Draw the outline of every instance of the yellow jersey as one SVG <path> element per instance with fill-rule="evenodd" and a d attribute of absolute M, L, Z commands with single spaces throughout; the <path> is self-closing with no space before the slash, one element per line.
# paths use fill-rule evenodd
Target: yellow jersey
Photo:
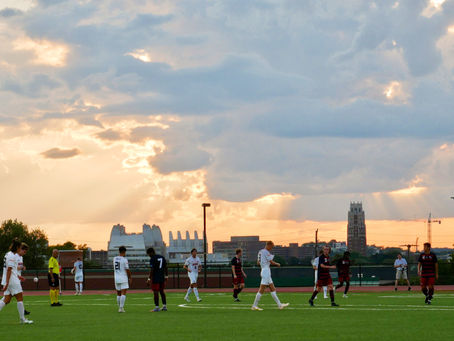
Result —
<path fill-rule="evenodd" d="M 55 274 L 59 275 L 60 273 L 60 269 L 59 264 L 57 259 L 53 257 L 52 256 L 49 260 L 49 270 L 52 269 L 52 272 Z"/>

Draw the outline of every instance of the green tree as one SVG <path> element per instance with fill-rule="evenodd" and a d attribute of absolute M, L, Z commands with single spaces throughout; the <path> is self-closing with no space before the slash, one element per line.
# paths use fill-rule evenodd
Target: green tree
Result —
<path fill-rule="evenodd" d="M 46 254 L 48 242 L 46 234 L 41 229 L 37 228 L 30 231 L 29 230 L 28 226 L 16 219 L 11 221 L 11 219 L 3 222 L 0 228 L 0 254 L 3 255 L 7 252 L 13 239 L 16 238 L 23 242 L 27 243 L 29 245 L 29 249 L 27 253 L 24 257 L 24 263 L 27 268 L 32 269 L 38 269 L 43 267 L 45 263 L 45 259 L 42 257 Z"/>
<path fill-rule="evenodd" d="M 282 266 L 288 265 L 287 264 L 286 260 L 282 257 L 278 255 L 275 255 L 275 256 L 273 260 L 278 263 Z"/>

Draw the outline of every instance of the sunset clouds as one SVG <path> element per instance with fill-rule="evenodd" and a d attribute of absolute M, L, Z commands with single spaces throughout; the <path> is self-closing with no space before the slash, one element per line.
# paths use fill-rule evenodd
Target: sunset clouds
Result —
<path fill-rule="evenodd" d="M 363 200 L 367 218 L 375 229 L 390 229 L 390 223 L 425 218 L 430 211 L 439 218 L 453 216 L 454 133 L 453 51 L 454 1 L 393 1 L 389 2 L 339 1 L 107 1 L 36 1 L 6 2 L 0 6 L 0 180 L 3 195 L 0 201 L 0 217 L 17 219 L 47 228 L 52 239 L 74 238 L 95 231 L 88 241 L 101 248 L 113 223 L 124 223 L 130 230 L 138 230 L 143 222 L 160 224 L 164 232 L 179 229 L 200 229 L 201 202 L 210 201 L 211 240 L 248 233 L 279 238 L 279 231 L 285 231 L 289 241 L 309 241 L 314 224 L 322 223 L 327 234 L 342 239 L 349 201 Z M 434 242 L 441 243 L 454 238 L 449 225 L 441 224 L 444 235 L 434 233 Z M 405 226 L 402 238 L 414 239 L 424 235 Z M 368 230 L 377 241 L 384 234 Z M 383 243 L 402 244 L 396 240 L 381 239 Z"/>

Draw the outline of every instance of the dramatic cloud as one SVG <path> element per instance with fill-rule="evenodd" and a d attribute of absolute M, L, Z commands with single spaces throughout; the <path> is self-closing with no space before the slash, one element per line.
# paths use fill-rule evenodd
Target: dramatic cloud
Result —
<path fill-rule="evenodd" d="M 82 154 L 80 150 L 76 148 L 72 149 L 67 149 L 53 148 L 41 153 L 42 156 L 49 159 L 62 159 L 71 158 L 80 154 Z"/>

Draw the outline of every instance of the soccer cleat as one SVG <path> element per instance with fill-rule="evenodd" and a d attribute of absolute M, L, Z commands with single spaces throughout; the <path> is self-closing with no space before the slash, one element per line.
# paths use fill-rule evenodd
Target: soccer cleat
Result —
<path fill-rule="evenodd" d="M 31 320 L 29 320 L 25 318 L 19 322 L 22 324 L 32 324 L 35 323 Z"/>
<path fill-rule="evenodd" d="M 167 307 L 165 306 L 164 305 L 161 309 L 161 311 L 167 311 Z"/>
<path fill-rule="evenodd" d="M 324 295 L 324 299 L 327 299 L 330 298 L 326 295 Z"/>
<path fill-rule="evenodd" d="M 197 302 L 201 302 L 203 300 L 201 298 L 197 298 Z"/>
<path fill-rule="evenodd" d="M 185 296 L 184 299 L 186 301 L 189 303 L 191 302 L 189 298 L 190 297 Z"/>
<path fill-rule="evenodd" d="M 333 303 L 332 301 L 331 306 L 335 307 L 339 307 L 339 305 L 334 302 Z"/>
<path fill-rule="evenodd" d="M 24 310 L 24 315 L 30 315 L 30 312 L 26 310 Z"/>
<path fill-rule="evenodd" d="M 431 299 L 428 299 L 427 302 L 428 305 L 431 305 Z"/>
<path fill-rule="evenodd" d="M 125 313 L 125 312 L 124 308 L 119 308 L 118 312 L 121 313 Z"/>
<path fill-rule="evenodd" d="M 425 304 L 428 304 L 429 298 L 427 295 L 425 299 Z"/>
<path fill-rule="evenodd" d="M 280 311 L 281 310 L 289 306 L 289 303 L 281 303 L 279 307 Z"/>
<path fill-rule="evenodd" d="M 398 290 L 396 286 L 394 289 L 394 291 L 397 291 Z"/>
<path fill-rule="evenodd" d="M 62 306 L 63 304 L 59 302 L 55 303 L 55 306 Z"/>
<path fill-rule="evenodd" d="M 263 311 L 263 309 L 256 306 L 252 306 L 251 309 L 251 310 L 256 311 Z"/>
<path fill-rule="evenodd" d="M 160 308 L 159 307 L 155 307 L 152 311 L 151 309 L 150 312 L 159 312 L 160 310 Z"/>
<path fill-rule="evenodd" d="M 314 306 L 314 303 L 312 299 L 311 299 L 307 302 L 309 302 L 310 306 Z"/>
<path fill-rule="evenodd" d="M 242 301 L 238 298 L 234 298 L 234 302 L 240 302 Z"/>
<path fill-rule="evenodd" d="M 78 295 L 80 293 L 77 292 L 73 295 Z"/>
<path fill-rule="evenodd" d="M 347 294 L 343 294 L 343 298 L 348 298 L 348 295 Z"/>

